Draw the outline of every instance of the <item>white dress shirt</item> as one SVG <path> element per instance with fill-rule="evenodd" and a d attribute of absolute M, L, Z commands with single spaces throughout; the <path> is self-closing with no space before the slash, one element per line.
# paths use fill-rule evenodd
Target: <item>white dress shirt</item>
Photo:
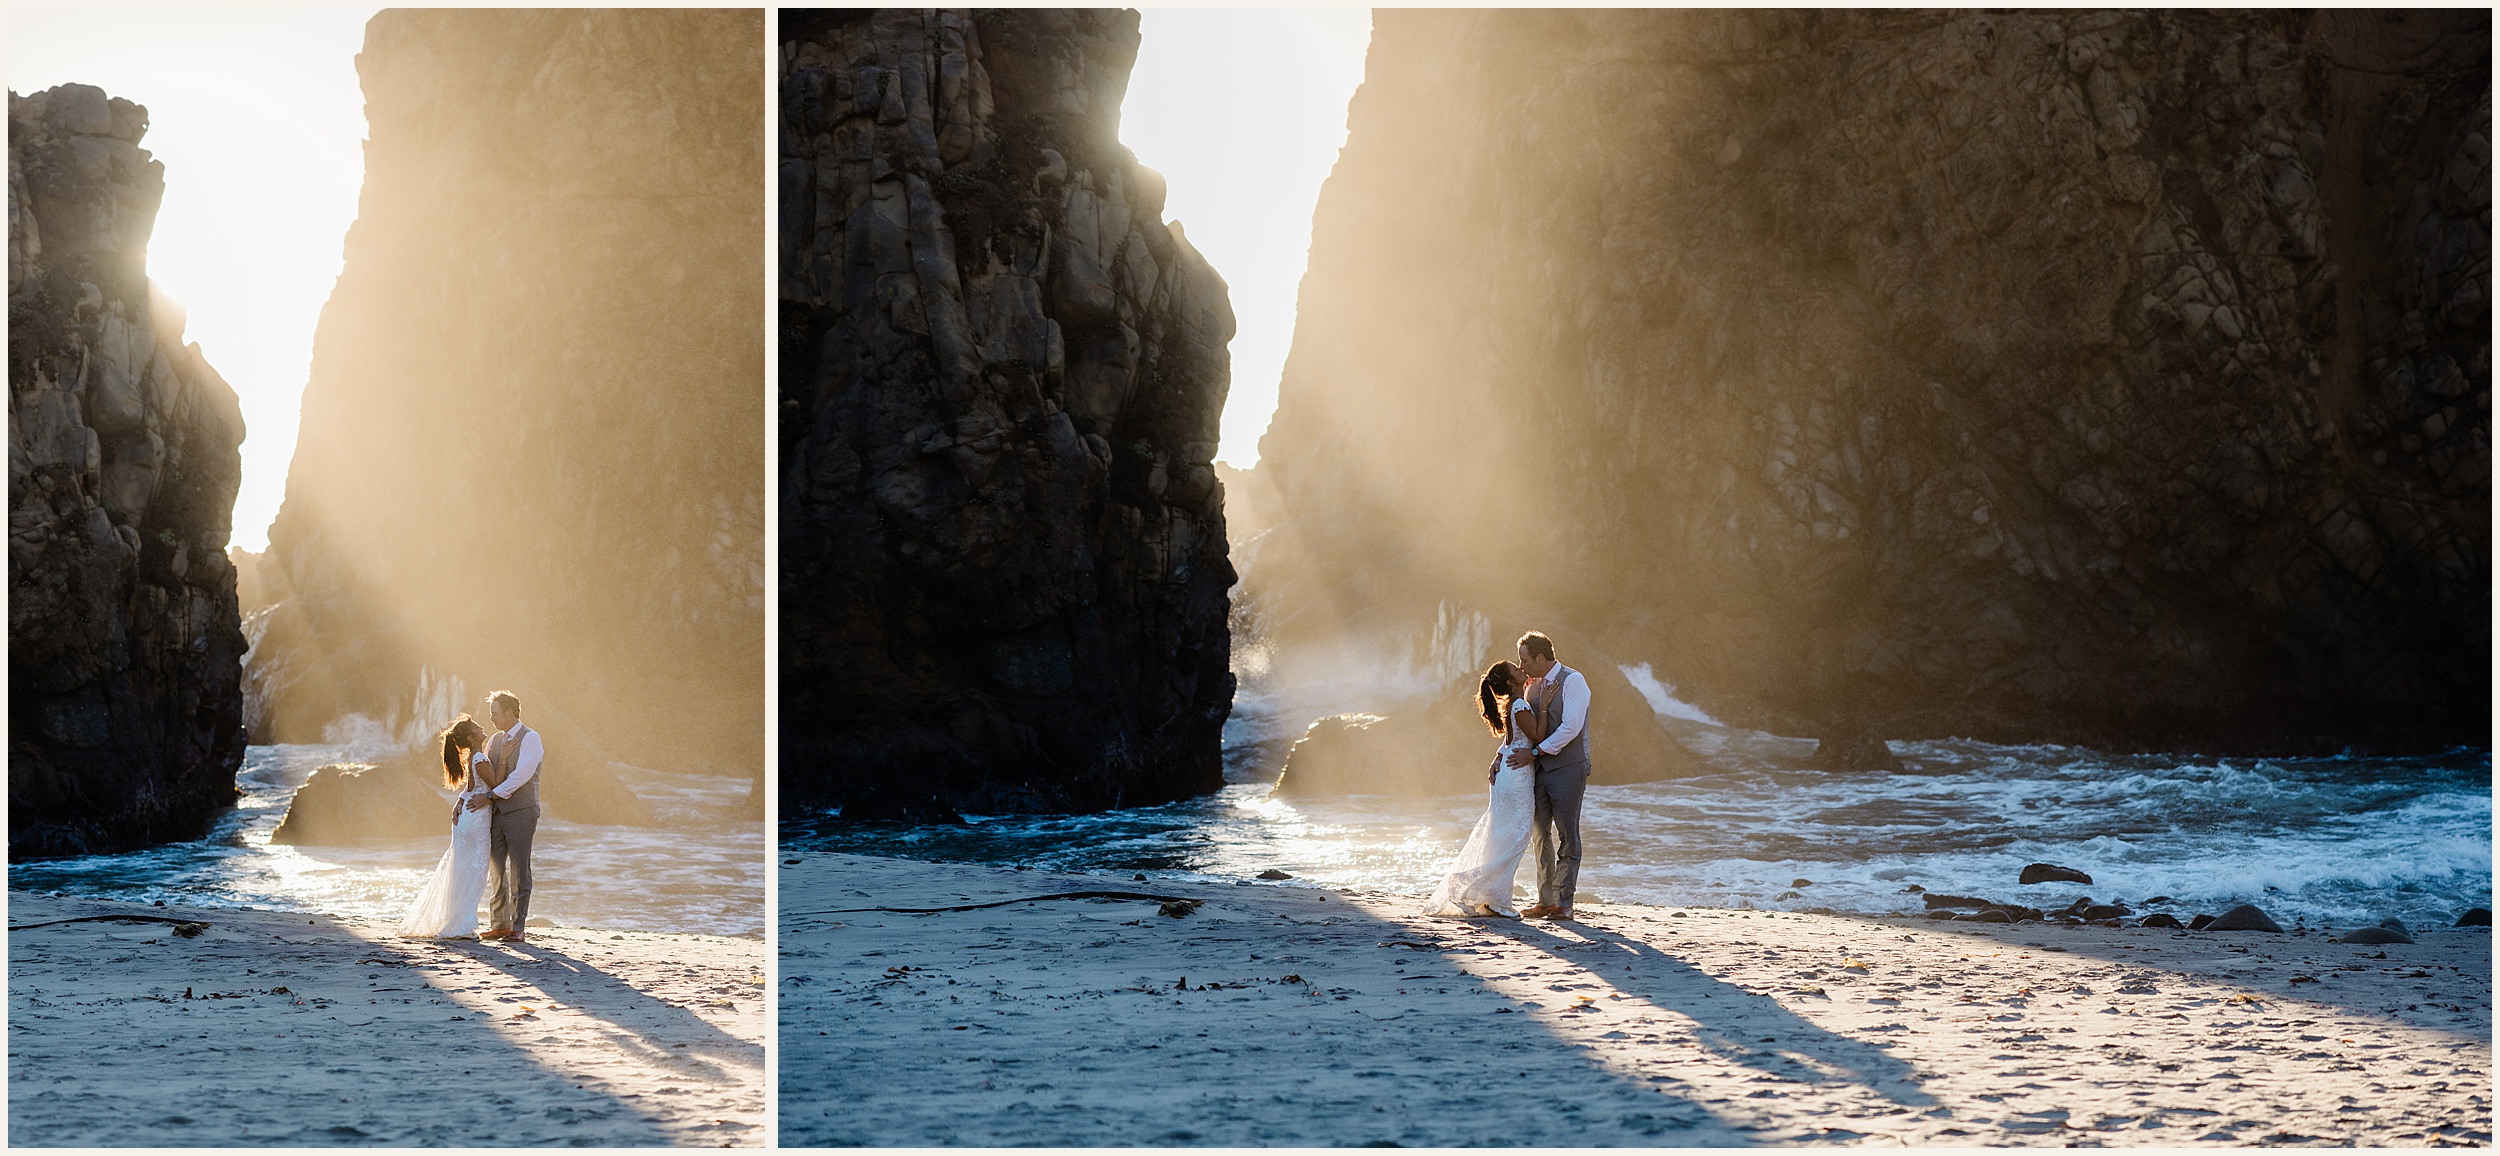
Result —
<path fill-rule="evenodd" d="M 543 758 L 543 743 L 538 733 L 533 729 L 519 737 L 519 747 L 514 770 L 503 783 L 494 788 L 493 793 L 497 798 L 507 800 L 523 785 L 533 778 Z M 513 727 L 501 733 L 510 738 L 523 727 L 517 720 Z"/>
<path fill-rule="evenodd" d="M 1557 755 L 1580 734 L 1585 727 L 1591 696 L 1585 675 L 1580 675 L 1562 683 L 1560 691 L 1560 723 L 1537 747 L 1545 755 Z M 1559 679 L 1566 672 L 1579 674 L 1558 663 L 1545 675 L 1548 681 Z"/>

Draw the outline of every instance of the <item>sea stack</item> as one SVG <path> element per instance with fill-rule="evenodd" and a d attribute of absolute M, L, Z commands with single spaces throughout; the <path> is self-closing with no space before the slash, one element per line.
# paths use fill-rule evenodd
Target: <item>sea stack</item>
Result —
<path fill-rule="evenodd" d="M 79 83 L 9 99 L 9 857 L 18 858 L 98 853 L 199 837 L 236 796 L 233 777 L 244 756 L 242 653 L 234 571 L 225 554 L 245 432 L 235 393 L 185 337 L 182 307 L 152 291 L 144 259 L 166 182 L 164 167 L 139 146 L 149 124 L 146 108 Z"/>
<path fill-rule="evenodd" d="M 1260 449 L 1278 523 L 1244 563 L 1244 594 L 1279 653 L 1369 630 L 1422 640 L 1438 616 L 1475 612 L 1588 635 L 1617 660 L 1649 663 L 1685 697 L 1728 723 L 1823 739 L 1844 768 L 1880 764 L 1883 740 L 1934 737 L 2257 751 L 2417 750 L 2488 741 L 2490 694 L 2489 12 L 1381 10 L 1343 153 L 1321 197 L 1279 409 Z"/>
<path fill-rule="evenodd" d="M 251 611 L 248 677 L 255 742 L 304 742 L 368 721 L 400 739 L 421 738 L 499 687 L 519 694 L 525 719 L 548 735 L 550 813 L 566 815 L 558 793 L 613 763 L 753 776 L 761 797 L 764 591 L 761 382 L 764 357 L 761 13 L 729 10 L 461 10 L 387 10 L 370 21 L 358 63 L 369 126 L 366 179 L 337 287 L 322 313 L 286 496 L 257 575 L 268 604 Z"/>
<path fill-rule="evenodd" d="M 1219 731 L 1231 704 L 1228 564 L 1221 490 L 1211 466 L 1226 389 L 1233 322 L 1224 283 L 1163 213 L 1164 182 L 1118 142 L 1119 112 L 1140 36 L 1131 10 L 906 10 L 786 11 L 781 22 L 781 761 L 784 798 L 858 818 L 944 818 L 961 811 L 1090 810 L 1166 802 L 1220 787 Z"/>

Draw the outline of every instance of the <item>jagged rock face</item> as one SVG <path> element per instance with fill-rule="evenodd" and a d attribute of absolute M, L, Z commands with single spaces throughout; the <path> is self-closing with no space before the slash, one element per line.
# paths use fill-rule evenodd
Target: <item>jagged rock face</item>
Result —
<path fill-rule="evenodd" d="M 83 84 L 9 98 L 9 850 L 11 858 L 91 853 L 199 837 L 217 810 L 232 805 L 244 746 L 235 573 L 224 554 L 245 431 L 235 393 L 184 337 L 181 307 L 151 291 L 144 253 L 166 185 L 163 166 L 138 146 L 148 125 L 146 109 Z"/>
<path fill-rule="evenodd" d="M 953 810 L 1080 810 L 1163 802 L 1220 787 L 1219 731 L 1231 701 L 1223 494 L 1210 466 L 1227 384 L 1232 317 L 1224 284 L 1161 212 L 1164 183 L 1117 142 L 1118 111 L 1139 40 L 1134 12 L 881 10 L 784 13 L 781 179 L 782 503 L 782 785 L 796 804 L 839 806 L 846 818 L 946 815 Z"/>
<path fill-rule="evenodd" d="M 316 741 L 344 715 L 427 731 L 498 686 L 520 694 L 525 718 L 550 734 L 584 735 L 596 749 L 549 749 L 550 793 L 565 767 L 613 759 L 664 770 L 762 771 L 762 340 L 761 15 L 755 11 L 391 10 L 372 20 L 359 61 L 369 127 L 366 182 L 338 284 L 322 315 L 287 494 L 257 576 L 268 605 L 250 618 L 254 736 L 263 741 Z M 458 701 L 417 703 L 423 683 L 465 687 Z"/>
<path fill-rule="evenodd" d="M 1441 600 L 1594 635 L 1616 656 L 1650 661 L 1719 718 L 1837 740 L 1937 735 L 2246 748 L 2487 742 L 2489 687 L 2489 13 L 1381 12 L 1343 157 L 1323 192 L 1280 409 L 1261 449 L 1283 511 L 1246 584 L 1279 641 L 1320 638 L 1372 622 L 1430 622 Z"/>

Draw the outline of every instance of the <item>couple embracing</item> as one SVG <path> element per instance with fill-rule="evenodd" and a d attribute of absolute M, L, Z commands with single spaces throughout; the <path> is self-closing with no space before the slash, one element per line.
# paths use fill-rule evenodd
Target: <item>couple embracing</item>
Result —
<path fill-rule="evenodd" d="M 1487 916 L 1570 919 L 1581 855 L 1580 810 L 1590 772 L 1587 726 L 1590 692 L 1584 675 L 1558 663 L 1551 638 L 1533 630 L 1517 640 L 1517 662 L 1497 662 L 1484 673 L 1478 689 L 1479 707 L 1490 729 L 1503 740 L 1488 771 L 1491 787 L 1488 807 L 1427 907 L 1426 914 L 1463 917 Z M 1537 902 L 1522 913 L 1512 907 L 1513 879 L 1532 844 L 1537 865 Z"/>
<path fill-rule="evenodd" d="M 456 792 L 451 843 L 397 931 L 403 937 L 525 941 L 532 885 L 531 852 L 539 816 L 539 777 L 545 749 L 540 734 L 520 722 L 520 700 L 509 691 L 497 691 L 489 697 L 490 733 L 465 713 L 439 734 L 446 787 Z M 490 930 L 477 932 L 479 902 L 491 883 Z"/>

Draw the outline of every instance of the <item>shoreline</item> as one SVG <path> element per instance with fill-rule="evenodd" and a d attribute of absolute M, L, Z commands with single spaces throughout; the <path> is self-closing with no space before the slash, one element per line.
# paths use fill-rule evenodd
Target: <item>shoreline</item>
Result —
<path fill-rule="evenodd" d="M 10 891 L 9 942 L 9 1143 L 20 1146 L 450 1145 L 764 1145 L 766 1137 L 764 942 L 752 938 L 550 927 L 517 945 L 395 939 L 389 920 L 234 908 L 141 904 Z M 93 916 L 132 916 L 206 923 L 191 937 L 162 922 L 44 922 Z"/>
<path fill-rule="evenodd" d="M 2150 1144 L 2489 1144 L 2491 1119 L 2490 946 L 2487 928 L 2429 930 L 2414 945 L 2346 946 L 2316 934 L 2204 933 L 1588 903 L 1576 924 L 1424 918 L 1416 896 L 1255 883 L 1215 883 L 784 851 L 781 892 L 782 1140 L 785 1144 L 1317 1145 Z M 1059 900 L 923 915 L 836 909 L 955 906 L 1090 889 L 1200 898 L 1192 915 L 1163 917 L 1152 902 Z M 843 1076 L 868 1069 L 922 1072 L 908 1089 Z"/>

